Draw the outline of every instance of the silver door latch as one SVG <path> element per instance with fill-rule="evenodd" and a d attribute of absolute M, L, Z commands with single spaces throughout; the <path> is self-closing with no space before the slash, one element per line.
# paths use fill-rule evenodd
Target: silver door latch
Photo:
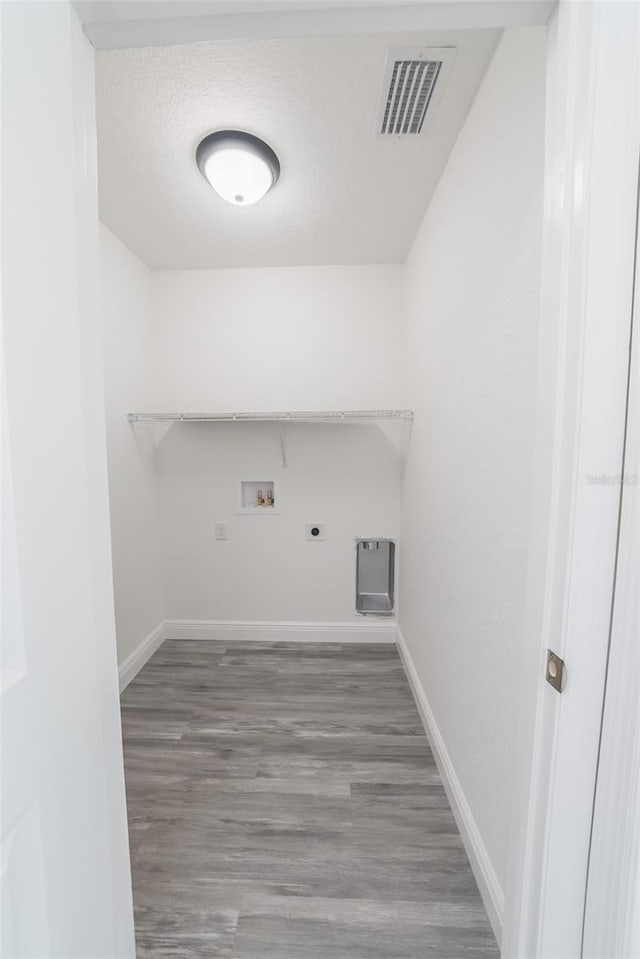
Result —
<path fill-rule="evenodd" d="M 567 671 L 564 661 L 556 654 L 551 650 L 547 650 L 546 672 L 545 676 L 546 680 L 557 692 L 562 693 L 566 684 Z"/>

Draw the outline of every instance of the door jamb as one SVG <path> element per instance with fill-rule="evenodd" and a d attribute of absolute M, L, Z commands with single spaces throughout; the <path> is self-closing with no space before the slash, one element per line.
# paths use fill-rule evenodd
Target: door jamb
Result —
<path fill-rule="evenodd" d="M 539 395 L 525 641 L 525 674 L 529 677 L 523 704 L 515 789 L 509 888 L 513 890 L 506 904 L 503 957 L 580 956 L 583 911 L 586 876 L 614 576 L 622 457 L 633 278 L 635 192 L 640 135 L 636 86 L 630 81 L 637 72 L 637 6 L 623 3 L 574 4 L 561 2 L 550 26 L 548 55 Z M 560 695 L 543 682 L 545 649 L 551 648 L 568 662 L 567 691 Z"/>

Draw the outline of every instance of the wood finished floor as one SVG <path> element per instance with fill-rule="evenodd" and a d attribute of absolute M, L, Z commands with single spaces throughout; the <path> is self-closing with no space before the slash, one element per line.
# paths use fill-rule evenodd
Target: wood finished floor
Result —
<path fill-rule="evenodd" d="M 496 944 L 394 645 L 220 643 L 201 641 L 166 641 L 122 695 L 122 711 L 138 959 L 452 959 L 499 956 Z"/>

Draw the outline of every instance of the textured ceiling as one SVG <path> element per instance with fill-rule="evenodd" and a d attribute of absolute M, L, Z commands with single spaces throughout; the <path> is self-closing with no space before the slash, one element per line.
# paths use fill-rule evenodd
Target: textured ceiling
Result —
<path fill-rule="evenodd" d="M 235 41 L 97 52 L 97 109 L 101 219 L 152 269 L 183 269 L 216 267 L 403 262 L 498 39 L 497 30 L 465 32 L 319 37 L 283 40 Z M 455 45 L 457 53 L 431 125 L 418 137 L 384 139 L 373 134 L 388 47 Z M 195 168 L 194 153 L 199 140 L 210 131 L 227 128 L 245 129 L 267 140 L 278 153 L 283 171 L 279 183 L 259 204 L 245 208 L 232 206 L 217 197 Z"/>

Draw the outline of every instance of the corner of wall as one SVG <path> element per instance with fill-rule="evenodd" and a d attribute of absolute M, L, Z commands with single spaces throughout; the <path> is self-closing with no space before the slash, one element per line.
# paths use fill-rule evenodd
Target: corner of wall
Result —
<path fill-rule="evenodd" d="M 502 926 L 518 685 L 517 664 L 523 624 L 535 414 L 542 205 L 546 29 L 538 27 L 504 30 L 405 264 L 404 342 L 408 401 L 415 417 L 404 477 L 401 563 L 400 650 L 497 939 Z M 495 660 L 505 665 L 502 672 L 494 669 Z"/>
<path fill-rule="evenodd" d="M 497 942 L 501 943 L 504 911 L 504 892 L 459 779 L 414 663 L 401 630 L 397 630 L 397 647 L 428 740 L 431 748 L 482 899 Z"/>

